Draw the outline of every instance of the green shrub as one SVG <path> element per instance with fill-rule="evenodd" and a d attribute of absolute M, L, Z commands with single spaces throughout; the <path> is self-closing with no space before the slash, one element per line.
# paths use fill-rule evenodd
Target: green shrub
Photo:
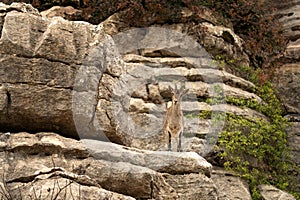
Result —
<path fill-rule="evenodd" d="M 282 115 L 281 103 L 277 98 L 271 84 L 260 85 L 257 90 L 257 94 L 263 99 L 264 103 L 259 103 L 254 100 L 250 100 L 230 98 L 226 99 L 228 103 L 243 107 L 244 106 L 259 111 L 265 115 L 268 119 L 262 119 L 250 117 L 244 117 L 231 114 L 227 114 L 227 124 L 226 128 L 220 135 L 219 142 L 219 146 L 224 149 L 222 157 L 226 161 L 224 165 L 227 168 L 238 172 L 240 176 L 249 182 L 253 199 L 261 199 L 257 187 L 259 184 L 271 184 L 277 186 L 278 188 L 293 191 L 296 184 L 294 177 L 294 173 L 300 173 L 298 168 L 292 161 L 290 151 L 288 145 L 286 129 L 288 125 L 287 120 Z"/>

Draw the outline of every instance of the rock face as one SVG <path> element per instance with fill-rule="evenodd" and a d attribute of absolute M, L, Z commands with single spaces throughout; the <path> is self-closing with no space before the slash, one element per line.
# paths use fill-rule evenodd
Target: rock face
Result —
<path fill-rule="evenodd" d="M 300 39 L 299 18 L 300 14 L 299 10 L 300 6 L 300 0 L 295 0 L 287 2 L 277 1 L 273 1 L 278 8 L 278 15 L 282 17 L 280 19 L 283 25 L 283 30 L 285 34 L 289 41 L 284 56 L 283 64 L 282 64 L 276 77 L 276 81 L 280 94 L 284 94 L 283 98 L 286 104 L 287 110 L 290 114 L 299 114 L 300 110 L 300 101 L 298 91 L 299 81 L 300 61 Z"/>
<path fill-rule="evenodd" d="M 106 56 L 114 56 L 108 52 L 112 49 L 98 44 L 105 40 L 109 41 L 109 36 L 107 35 L 96 26 L 91 25 L 85 22 L 70 22 L 58 17 L 50 19 L 42 18 L 38 12 L 29 5 L 23 4 L 13 4 L 9 6 L 1 4 L 1 36 L 0 43 L 1 65 L 0 69 L 1 83 L 1 102 L 0 125 L 2 131 L 11 130 L 27 130 L 32 132 L 36 132 L 42 130 L 51 130 L 73 138 L 78 138 L 75 123 L 79 121 L 83 123 L 92 121 L 95 111 L 99 80 L 106 67 L 100 60 L 113 60 L 113 58 L 104 58 Z M 84 68 L 93 72 L 97 82 L 84 84 L 84 87 L 75 83 L 83 80 L 76 79 L 76 74 L 81 72 Z M 80 105 L 76 111 L 78 99 L 81 95 L 88 99 L 89 105 Z M 97 56 L 100 56 L 98 63 L 95 63 L 99 58 L 89 61 L 86 55 L 92 54 L 96 47 L 100 49 L 96 51 Z M 80 108 L 85 109 L 85 116 L 81 117 L 78 113 L 80 113 Z M 112 71 L 112 67 L 107 71 Z M 103 52 L 105 47 L 105 56 Z"/>
<path fill-rule="evenodd" d="M 280 19 L 283 24 L 283 30 L 285 34 L 289 41 L 285 52 L 282 59 L 282 64 L 278 70 L 274 82 L 278 89 L 280 97 L 283 99 L 287 113 L 287 117 L 292 124 L 292 125 L 289 129 L 290 136 L 289 139 L 294 155 L 294 159 L 298 166 L 300 166 L 300 151 L 299 147 L 300 135 L 300 96 L 299 92 L 300 78 L 300 29 L 299 25 L 300 21 L 300 0 L 295 0 L 286 2 L 278 1 L 274 1 L 274 3 L 278 9 L 278 15 L 282 17 Z M 299 184 L 300 182 L 300 174 L 299 177 Z M 300 184 L 299 186 L 299 192 L 300 190 Z"/>
<path fill-rule="evenodd" d="M 72 20 L 72 21 L 81 19 L 82 11 L 76 9 L 71 6 L 63 7 L 58 6 L 54 6 L 48 10 L 41 12 L 42 17 L 51 18 L 59 16 L 63 18 L 68 20 Z"/>
<path fill-rule="evenodd" d="M 25 11 L 21 12 L 13 7 L 2 6 L 3 23 L 1 25 L 2 32 L 0 41 L 1 65 L 1 99 L 6 99 L 1 106 L 2 110 L 0 116 L 1 129 L 21 130 L 19 129 L 35 131 L 46 129 L 65 133 L 65 135 L 76 137 L 76 133 L 71 110 L 72 106 L 72 90 L 74 83 L 75 72 L 79 67 L 88 49 L 86 47 L 89 42 L 94 42 L 100 37 L 100 33 L 85 38 L 81 35 L 92 31 L 95 27 L 82 22 L 72 23 L 66 21 L 60 18 L 56 18 L 49 20 L 41 17 L 38 12 L 32 8 L 27 10 L 28 5 L 21 4 Z M 60 25 L 63 29 L 58 28 Z"/>
<path fill-rule="evenodd" d="M 98 159 L 102 159 L 117 162 L 128 162 L 132 164 L 146 167 L 160 172 L 172 174 L 202 173 L 210 177 L 212 168 L 212 165 L 205 160 L 196 153 L 192 152 L 188 152 L 182 153 L 171 152 L 157 151 L 157 152 L 141 150 L 127 147 L 125 148 L 119 145 L 106 142 L 99 141 L 93 140 L 81 140 L 89 149 L 94 158 Z"/>
<path fill-rule="evenodd" d="M 212 180 L 204 174 L 203 167 L 210 170 L 205 172 L 209 177 L 211 174 L 211 166 L 203 160 L 198 162 L 201 158 L 189 153 L 173 153 L 178 159 L 174 159 L 170 165 L 174 165 L 177 161 L 181 164 L 172 168 L 172 174 L 159 172 L 157 171 L 167 171 L 165 166 L 159 169 L 157 166 L 170 163 L 167 153 L 172 154 L 172 152 L 161 152 L 139 151 L 135 149 L 119 146 L 112 143 L 98 143 L 98 141 L 87 140 L 80 142 L 73 139 L 68 139 L 53 133 L 44 133 L 30 134 L 24 132 L 15 134 L 0 134 L 0 146 L 1 172 L 3 172 L 4 178 L 0 183 L 6 193 L 16 199 L 28 199 L 34 195 L 44 197 L 41 199 L 51 199 L 51 196 L 68 197 L 78 199 L 104 199 L 108 197 L 115 199 L 187 199 L 218 199 L 218 192 L 216 187 Z M 146 160 L 151 159 L 152 155 L 160 155 L 160 159 Z M 194 162 L 194 171 L 190 169 L 191 162 Z M 133 163 L 133 157 L 135 153 L 137 158 L 135 163 Z M 127 159 L 123 157 L 124 153 L 128 154 Z M 4 194 L 1 189 L 0 196 Z M 95 144 L 100 145 L 96 149 Z M 155 170 L 149 169 L 155 166 Z M 140 157 L 140 162 L 143 166 L 138 163 Z M 146 159 L 143 165 L 143 159 Z M 98 153 L 94 152 L 98 149 Z"/>
<path fill-rule="evenodd" d="M 15 199 L 38 198 L 45 199 L 55 197 L 69 199 L 103 199 L 107 198 L 118 199 L 234 199 L 240 196 L 249 198 L 249 190 L 240 179 L 216 173 L 212 175 L 212 165 L 198 155 L 205 155 L 210 151 L 224 125 L 224 112 L 268 120 L 264 115 L 250 109 L 226 104 L 225 97 L 256 100 L 259 104 L 264 102 L 254 93 L 255 85 L 220 68 L 204 49 L 209 49 L 216 54 L 225 52 L 227 56 L 247 65 L 250 60 L 242 48 L 243 41 L 229 29 L 204 20 L 196 24 L 181 24 L 154 26 L 147 28 L 129 30 L 125 22 L 118 21 L 117 13 L 99 25 L 65 20 L 77 14 L 76 10 L 64 8 L 54 8 L 41 14 L 29 4 L 14 3 L 10 6 L 0 3 L 0 132 L 8 132 L 0 135 L 0 171 L 4 172 L 4 178 L 0 183 L 0 195 Z M 187 153 L 168 152 L 151 150 L 165 150 L 165 143 L 162 134 L 162 124 L 168 101 L 172 98 L 168 87 L 183 84 L 190 90 L 182 103 L 185 116 L 185 129 L 183 133 L 183 149 Z M 225 40 L 224 35 L 228 36 L 231 40 Z M 230 191 L 226 193 L 218 188 Z M 111 141 L 122 145 L 108 143 Z M 199 119 L 202 114 L 208 115 Z"/>
<path fill-rule="evenodd" d="M 187 31 L 192 28 L 184 24 L 157 26 L 144 29 L 135 29 L 122 32 L 118 31 L 126 29 L 126 24 L 117 22 L 118 16 L 117 14 L 102 23 L 105 31 L 113 35 L 113 39 L 117 47 L 125 62 L 126 75 L 121 76 L 122 83 L 127 84 L 129 95 L 125 95 L 120 98 L 125 100 L 121 103 L 124 111 L 117 109 L 121 106 L 113 107 L 120 104 L 116 103 L 112 108 L 117 111 L 110 110 L 108 115 L 112 119 L 116 118 L 118 120 L 112 124 L 116 124 L 126 121 L 126 126 L 122 125 L 118 125 L 117 133 L 122 139 L 124 134 L 122 131 L 133 135 L 131 141 L 122 141 L 127 145 L 140 148 L 155 149 L 161 149 L 165 148 L 160 144 L 163 118 L 167 108 L 166 102 L 170 99 L 171 95 L 168 86 L 174 87 L 174 82 L 183 82 L 190 92 L 186 96 L 183 101 L 183 110 L 186 116 L 185 121 L 184 142 L 184 150 L 188 151 L 192 149 L 201 155 L 207 153 L 211 145 L 206 146 L 206 141 L 202 141 L 203 145 L 199 145 L 199 140 L 192 136 L 199 135 L 202 137 L 216 137 L 218 131 L 222 129 L 223 121 L 214 122 L 214 120 L 208 119 L 200 119 L 196 116 L 204 111 L 221 112 L 230 112 L 239 115 L 248 115 L 265 118 L 264 116 L 249 109 L 242 109 L 238 107 L 224 104 L 226 95 L 235 98 L 256 99 L 259 103 L 261 99 L 251 92 L 255 86 L 250 82 L 226 72 L 218 69 L 206 51 L 187 34 L 192 35 L 194 33 Z M 227 29 L 223 27 L 214 26 L 204 23 L 194 27 L 201 29 L 206 27 L 208 31 L 207 36 L 204 41 L 206 47 L 218 49 L 227 49 L 230 56 L 237 57 L 246 62 L 248 58 L 240 50 L 241 40 L 238 36 L 233 35 L 235 43 L 229 44 L 222 40 L 218 40 L 218 44 L 212 43 L 217 38 Z M 217 95 L 224 97 L 223 104 L 212 106 L 205 102 L 199 102 L 199 99 L 216 98 Z M 113 83 L 113 78 L 106 78 Z M 103 94 L 108 94 L 104 87 Z M 105 98 L 109 103 L 113 100 Z M 121 90 L 115 87 L 116 92 Z M 143 137 L 150 139 L 143 140 Z M 143 132 L 143 136 L 138 134 Z"/>
<path fill-rule="evenodd" d="M 264 199 L 265 200 L 296 200 L 293 196 L 272 186 L 266 185 L 261 185 L 259 188 L 261 192 L 262 196 Z"/>
<path fill-rule="evenodd" d="M 249 188 L 247 184 L 242 180 L 230 173 L 221 169 L 216 168 L 212 173 L 212 178 L 214 182 L 219 190 L 219 198 L 222 199 L 229 199 L 227 200 L 235 199 L 248 200 L 252 200 L 251 196 L 249 192 Z"/>
<path fill-rule="evenodd" d="M 1 4 L 1 26 L 0 52 L 1 58 L 0 71 L 1 81 L 0 92 L 1 98 L 0 131 L 27 131 L 31 132 L 48 131 L 53 131 L 62 135 L 75 138 L 90 138 L 111 141 L 128 146 L 151 150 L 164 149 L 165 145 L 162 136 L 162 124 L 167 104 L 171 96 L 168 86 L 183 83 L 189 89 L 189 93 L 183 101 L 186 128 L 184 132 L 183 147 L 186 152 L 192 150 L 204 156 L 211 148 L 213 144 L 207 144 L 207 138 L 216 138 L 219 131 L 223 128 L 224 120 L 214 120 L 212 116 L 207 119 L 199 119 L 197 115 L 205 111 L 213 113 L 223 113 L 228 112 L 238 115 L 257 117 L 264 119 L 263 115 L 250 109 L 237 107 L 232 105 L 226 105 L 225 96 L 234 98 L 253 99 L 261 103 L 261 99 L 252 92 L 255 86 L 250 82 L 219 69 L 204 48 L 200 46 L 192 36 L 197 28 L 207 30 L 203 42 L 204 47 L 220 51 L 225 48 L 229 56 L 237 58 L 242 62 L 247 62 L 248 58 L 241 48 L 243 41 L 228 28 L 211 25 L 207 22 L 200 23 L 191 31 L 190 25 L 181 24 L 130 30 L 119 33 L 120 28 L 115 26 L 126 26 L 121 24 L 114 24 L 111 18 L 97 26 L 82 22 L 71 22 L 58 17 L 46 18 L 41 16 L 39 12 L 29 5 L 15 3 L 9 6 Z M 225 32 L 232 35 L 233 40 L 230 44 L 220 36 Z M 113 37 L 107 35 L 109 22 L 115 27 Z M 218 98 L 219 105 L 211 105 L 203 100 Z M 54 9 L 44 12 L 43 16 L 50 16 Z M 196 134 L 205 140 L 195 138 Z"/>

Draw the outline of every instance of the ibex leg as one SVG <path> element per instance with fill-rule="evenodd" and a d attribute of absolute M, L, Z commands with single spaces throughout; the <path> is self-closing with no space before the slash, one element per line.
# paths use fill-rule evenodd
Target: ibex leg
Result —
<path fill-rule="evenodd" d="M 165 137 L 166 146 L 170 152 L 171 148 L 171 134 L 169 130 L 165 129 L 164 133 Z"/>
<path fill-rule="evenodd" d="M 181 141 L 182 133 L 181 131 L 178 135 L 177 139 L 176 137 L 177 141 L 177 150 L 178 152 L 182 152 Z"/>

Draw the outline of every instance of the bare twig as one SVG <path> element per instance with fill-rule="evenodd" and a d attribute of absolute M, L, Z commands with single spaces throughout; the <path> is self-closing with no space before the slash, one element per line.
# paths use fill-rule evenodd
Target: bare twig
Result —
<path fill-rule="evenodd" d="M 18 186 L 18 190 L 20 195 L 20 200 L 22 200 L 23 199 L 22 194 L 22 190 L 21 192 L 20 186 Z"/>
<path fill-rule="evenodd" d="M 38 200 L 38 196 L 37 198 L 35 187 L 33 187 L 33 192 L 35 199 L 36 200 Z"/>
<path fill-rule="evenodd" d="M 55 187 L 56 181 L 54 181 L 53 190 L 52 188 L 51 198 L 50 199 L 52 200 L 53 198 Z"/>
<path fill-rule="evenodd" d="M 56 167 L 53 156 L 51 156 L 51 160 L 54 168 Z"/>
<path fill-rule="evenodd" d="M 11 193 L 11 192 L 7 185 L 5 178 L 5 173 L 3 173 L 2 176 L 2 181 L 3 185 L 4 186 L 0 185 L 0 194 L 2 194 L 2 197 L 0 197 L 5 199 L 6 197 L 6 200 L 11 200 L 13 199 Z"/>
<path fill-rule="evenodd" d="M 64 195 L 64 199 L 67 199 L 67 189 L 65 189 L 64 192 L 65 192 Z M 66 181 L 66 186 L 68 183 L 66 179 Z"/>
<path fill-rule="evenodd" d="M 76 200 L 74 197 L 72 190 L 72 189 L 71 185 L 69 188 L 70 190 L 70 194 L 72 198 L 72 200 Z"/>
<path fill-rule="evenodd" d="M 65 186 L 61 188 L 59 185 L 58 180 L 57 182 L 59 190 L 56 194 L 53 199 L 50 200 L 56 200 L 61 192 L 74 182 L 71 181 L 65 185 Z"/>
<path fill-rule="evenodd" d="M 78 192 L 79 196 L 79 200 L 81 200 L 81 186 L 80 183 L 78 189 L 80 190 Z"/>

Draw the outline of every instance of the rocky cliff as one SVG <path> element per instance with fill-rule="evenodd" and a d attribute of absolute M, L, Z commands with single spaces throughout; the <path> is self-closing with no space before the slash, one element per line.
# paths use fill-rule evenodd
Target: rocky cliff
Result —
<path fill-rule="evenodd" d="M 260 102 L 260 98 L 253 93 L 254 85 L 250 82 L 224 71 L 219 70 L 205 50 L 189 37 L 183 37 L 189 27 L 183 24 L 159 27 L 154 27 L 117 34 L 111 37 L 105 32 L 114 32 L 108 26 L 109 22 L 113 21 L 114 16 L 98 26 L 88 24 L 84 22 L 70 22 L 58 17 L 49 19 L 41 17 L 39 13 L 31 7 L 19 8 L 20 4 L 14 4 L 10 6 L 3 6 L 1 49 L 2 59 L 1 66 L 3 83 L 1 87 L 2 103 L 1 123 L 2 131 L 17 131 L 24 130 L 32 132 L 45 131 L 53 131 L 69 137 L 78 138 L 97 138 L 106 137 L 110 140 L 121 144 L 139 146 L 133 142 L 139 142 L 150 136 L 156 137 L 161 130 L 157 124 L 162 124 L 162 120 L 166 107 L 165 103 L 170 94 L 167 90 L 169 84 L 174 85 L 174 81 L 185 81 L 190 93 L 183 103 L 183 110 L 187 113 L 198 113 L 204 110 L 210 111 L 217 108 L 213 108 L 205 102 L 199 103 L 198 99 L 213 98 L 216 84 L 222 89 L 218 95 L 254 99 Z M 247 61 L 247 57 L 241 50 L 241 39 L 228 28 L 213 26 L 205 22 L 197 26 L 208 31 L 204 41 L 205 45 L 219 49 L 227 49 L 229 55 L 236 57 L 244 57 Z M 193 122 L 187 118 L 188 130 L 193 134 L 209 134 L 209 121 L 203 121 L 203 126 L 193 127 Z M 240 115 L 264 116 L 254 111 L 224 104 L 222 109 Z M 223 32 L 229 32 L 236 42 L 232 44 L 227 43 L 221 38 Z M 129 38 L 135 34 L 141 40 L 140 44 L 135 43 L 136 38 Z M 138 126 L 144 123 L 153 123 L 148 125 L 148 130 Z M 154 138 L 146 142 L 158 143 Z M 138 134 L 143 131 L 143 134 L 139 140 Z M 180 34 L 172 30 L 180 30 Z M 154 148 L 150 143 L 148 148 Z M 154 44 L 158 46 L 146 47 Z M 133 130 L 140 127 L 142 130 Z M 175 41 L 170 44 L 169 40 Z"/>
<path fill-rule="evenodd" d="M 295 155 L 295 159 L 299 166 L 300 160 L 299 148 L 300 136 L 299 132 L 300 128 L 299 119 L 300 110 L 299 112 L 300 104 L 300 96 L 298 92 L 300 77 L 300 62 L 299 64 L 300 56 L 300 27 L 299 29 L 300 1 L 294 1 L 284 2 L 278 1 L 274 1 L 277 8 L 277 12 L 279 17 L 283 24 L 284 32 L 289 41 L 285 52 L 281 60 L 281 65 L 274 79 L 274 82 L 278 88 L 280 97 L 284 100 L 286 111 L 286 116 L 293 125 L 290 131 L 291 135 L 290 139 Z"/>
<path fill-rule="evenodd" d="M 48 13 L 40 13 L 30 5 L 15 3 L 10 6 L 0 3 L 0 81 L 0 131 L 6 134 L 1 135 L 1 167 L 4 174 L 0 189 L 0 193 L 4 198 L 21 199 L 32 198 L 43 199 L 57 197 L 68 199 L 199 199 L 251 199 L 247 184 L 232 174 L 214 168 L 203 158 L 213 147 L 220 131 L 225 125 L 224 117 L 220 117 L 220 113 L 230 113 L 234 115 L 268 120 L 265 115 L 248 107 L 226 104 L 225 97 L 250 100 L 263 103 L 262 99 L 254 93 L 255 85 L 223 68 L 211 58 L 205 49 L 212 49 L 216 52 L 224 52 L 229 58 L 234 58 L 245 65 L 249 64 L 249 58 L 242 48 L 243 40 L 229 28 L 218 26 L 211 22 L 211 13 L 205 9 L 204 20 L 196 24 L 153 25 L 147 28 L 130 29 L 126 22 L 120 21 L 118 12 L 97 26 L 81 21 L 69 21 Z M 186 153 L 165 152 L 165 146 L 162 136 L 162 124 L 167 105 L 171 95 L 167 87 L 184 83 L 189 92 L 182 102 L 185 116 L 185 130 L 183 134 L 183 148 Z M 262 186 L 261 191 L 267 195 L 274 190 Z M 201 47 L 197 42 L 196 34 L 201 32 Z M 211 104 L 205 99 L 218 100 L 218 104 Z M 209 112 L 210 117 L 195 117 Z M 288 199 L 294 198 L 285 193 Z"/>

